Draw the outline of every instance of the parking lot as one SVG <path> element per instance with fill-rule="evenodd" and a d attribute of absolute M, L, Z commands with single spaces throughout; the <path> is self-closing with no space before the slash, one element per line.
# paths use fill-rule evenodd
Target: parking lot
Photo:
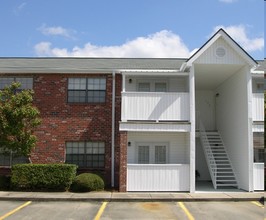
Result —
<path fill-rule="evenodd" d="M 188 220 L 196 219 L 201 220 L 212 219 L 221 220 L 219 219 L 231 220 L 229 219 L 235 220 L 239 219 L 244 220 L 260 220 L 265 219 L 264 214 L 264 206 L 258 202 L 251 202 L 247 201 L 243 202 L 71 202 L 59 202 L 15 201 L 0 201 L 0 220 L 7 219 L 9 220 L 14 219 L 25 220 L 36 219 L 40 220 L 45 219 L 53 220 L 88 219 L 96 220 L 101 219 L 136 219 L 140 220 L 143 219 L 147 220 L 152 219 L 190 219 Z"/>

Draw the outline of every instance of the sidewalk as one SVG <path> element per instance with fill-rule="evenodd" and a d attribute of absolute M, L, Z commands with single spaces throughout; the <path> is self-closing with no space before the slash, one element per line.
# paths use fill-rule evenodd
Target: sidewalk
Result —
<path fill-rule="evenodd" d="M 26 201 L 90 201 L 144 201 L 142 202 L 149 201 L 258 201 L 264 196 L 264 192 L 231 192 L 209 193 L 201 192 L 203 193 L 150 193 L 146 192 L 142 193 L 137 193 L 101 192 L 76 193 L 66 192 L 22 192 L 4 191 L 0 191 L 0 200 Z"/>

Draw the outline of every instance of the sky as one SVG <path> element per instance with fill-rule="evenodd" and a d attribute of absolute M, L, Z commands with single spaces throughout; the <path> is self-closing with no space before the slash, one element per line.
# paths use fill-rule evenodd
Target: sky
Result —
<path fill-rule="evenodd" d="M 264 12 L 266 5 L 264 0 L 0 0 L 0 57 L 152 57 L 167 57 L 188 58 L 204 44 L 218 29 L 222 28 L 242 47 L 256 60 L 264 59 L 264 41 L 265 17 Z"/>

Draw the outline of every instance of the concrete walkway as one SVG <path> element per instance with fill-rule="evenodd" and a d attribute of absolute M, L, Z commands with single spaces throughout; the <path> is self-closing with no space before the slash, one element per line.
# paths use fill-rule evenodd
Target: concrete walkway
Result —
<path fill-rule="evenodd" d="M 205 192 L 199 193 L 151 193 L 147 192 L 141 193 L 137 193 L 101 192 L 78 193 L 64 192 L 22 192 L 4 191 L 0 191 L 0 200 L 26 201 L 90 201 L 148 201 L 211 201 L 258 201 L 264 197 L 264 192 L 223 192 L 209 193 Z"/>

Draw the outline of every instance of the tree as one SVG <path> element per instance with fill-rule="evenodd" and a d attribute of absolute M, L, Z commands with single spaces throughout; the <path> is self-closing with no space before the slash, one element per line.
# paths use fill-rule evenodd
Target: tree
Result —
<path fill-rule="evenodd" d="M 33 90 L 19 90 L 20 83 L 12 83 L 10 86 L 6 87 L 2 90 L 0 90 L 0 152 L 10 154 L 10 152 L 14 153 L 19 156 L 29 156 L 32 149 L 35 145 L 37 140 L 36 136 L 33 134 L 34 130 L 41 122 L 39 117 L 40 113 L 37 108 L 33 106 L 33 97 L 34 93 Z"/>

